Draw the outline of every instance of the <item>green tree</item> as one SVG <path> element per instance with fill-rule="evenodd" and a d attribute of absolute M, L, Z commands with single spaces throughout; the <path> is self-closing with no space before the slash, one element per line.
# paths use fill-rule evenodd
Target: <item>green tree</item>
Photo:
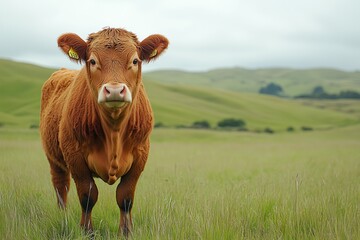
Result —
<path fill-rule="evenodd" d="M 263 87 L 259 90 L 259 93 L 264 94 L 279 96 L 280 95 L 283 93 L 283 90 L 281 86 L 277 84 L 273 83 L 269 83 L 267 86 Z"/>
<path fill-rule="evenodd" d="M 312 95 L 317 96 L 321 95 L 326 94 L 326 93 L 323 87 L 321 86 L 317 86 L 313 89 L 312 94 Z"/>
<path fill-rule="evenodd" d="M 201 129 L 199 128 L 208 129 L 211 127 L 209 122 L 205 120 L 201 121 L 197 121 L 192 124 L 192 127 L 194 128 L 198 128 Z"/>
<path fill-rule="evenodd" d="M 240 119 L 228 118 L 229 119 L 225 119 L 219 122 L 218 122 L 217 126 L 221 128 L 241 128 L 245 127 L 246 123 L 244 120 Z"/>

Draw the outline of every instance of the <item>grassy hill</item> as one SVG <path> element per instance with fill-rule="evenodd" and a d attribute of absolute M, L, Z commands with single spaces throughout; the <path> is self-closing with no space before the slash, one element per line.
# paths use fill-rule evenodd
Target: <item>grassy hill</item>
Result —
<path fill-rule="evenodd" d="M 259 69 L 254 70 L 239 68 L 229 68 L 227 69 L 218 69 L 206 72 L 198 72 L 194 73 L 179 71 L 173 71 L 169 70 L 163 71 L 155 71 L 147 74 L 147 77 L 151 80 L 167 84 L 190 85 L 205 86 L 234 91 L 257 93 L 261 87 L 263 87 L 272 82 L 281 85 L 284 91 L 287 96 L 295 96 L 312 92 L 313 88 L 317 86 L 323 86 L 328 93 L 338 93 L 344 90 L 351 90 L 360 91 L 360 72 L 348 72 L 332 69 L 303 69 L 305 70 L 283 68 Z"/>
<path fill-rule="evenodd" d="M 224 70 L 216 70 L 203 74 L 195 73 L 164 71 L 153 72 L 144 74 L 144 82 L 154 110 L 156 122 L 160 122 L 167 126 L 174 127 L 181 125 L 191 125 L 194 121 L 207 120 L 213 127 L 219 121 L 225 118 L 239 118 L 246 121 L 248 130 L 259 130 L 268 127 L 278 131 L 284 131 L 287 127 L 291 126 L 297 129 L 304 125 L 314 128 L 328 128 L 352 124 L 359 121 L 359 116 L 350 112 L 342 112 L 332 109 L 320 108 L 316 105 L 307 104 L 303 102 L 249 93 L 242 93 L 221 88 L 210 87 L 206 84 L 208 80 L 207 75 L 214 76 L 229 73 Z M 54 69 L 49 69 L 29 64 L 19 63 L 6 60 L 0 60 L 0 124 L 6 126 L 23 127 L 27 128 L 32 125 L 37 125 L 39 121 L 40 93 L 43 82 L 50 76 Z M 170 80 L 165 83 L 164 74 L 168 76 Z M 184 83 L 191 82 L 194 84 L 178 84 L 181 79 Z M 221 83 L 220 79 L 215 81 L 217 85 Z M 238 84 L 236 88 L 242 89 L 242 85 Z M 360 105 L 356 102 L 351 102 L 356 106 Z M 224 84 L 228 83 L 224 77 Z M 241 72 L 246 70 L 237 69 Z"/>
<path fill-rule="evenodd" d="M 51 74 L 55 70 L 40 67 L 35 65 L 21 63 L 0 59 L 0 123 L 5 125 L 22 126 L 29 126 L 32 124 L 38 124 L 39 120 L 40 96 L 41 87 L 43 83 Z"/>
<path fill-rule="evenodd" d="M 274 97 L 248 93 L 239 93 L 222 90 L 216 90 L 209 88 L 204 88 L 189 86 L 178 86 L 164 85 L 148 81 L 146 85 L 155 113 L 156 120 L 170 126 L 183 125 L 190 125 L 197 120 L 208 120 L 213 127 L 219 121 L 225 118 L 239 118 L 245 120 L 249 129 L 258 130 L 268 127 L 277 130 L 284 130 L 288 127 L 300 128 L 302 126 L 309 126 L 317 128 L 329 128 L 335 126 L 351 124 L 357 120 L 354 116 L 324 109 L 308 107 L 296 101 L 283 99 Z"/>

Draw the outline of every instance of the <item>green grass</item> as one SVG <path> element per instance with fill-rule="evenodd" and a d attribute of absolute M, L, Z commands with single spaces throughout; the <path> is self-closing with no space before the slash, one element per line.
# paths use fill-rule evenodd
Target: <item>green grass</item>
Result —
<path fill-rule="evenodd" d="M 137 187 L 133 212 L 134 228 L 133 239 L 358 239 L 360 235 L 360 187 L 359 183 L 360 161 L 360 140 L 359 135 L 360 125 L 324 131 L 284 133 L 274 135 L 232 132 L 160 129 L 153 131 L 151 153 L 146 167 Z M 64 212 L 57 209 L 55 195 L 50 182 L 49 166 L 42 151 L 37 131 L 32 130 L 0 129 L 0 229 L 0 235 L 4 239 L 77 239 L 86 237 L 79 229 L 80 209 L 73 181 L 71 185 L 68 209 Z M 115 239 L 119 220 L 119 212 L 116 204 L 115 193 L 116 186 L 110 186 L 98 180 L 99 198 L 93 212 L 94 223 L 97 239 Z"/>
<path fill-rule="evenodd" d="M 34 65 L 16 62 L 0 59 L 0 123 L 12 127 L 28 127 L 33 124 L 39 124 L 40 94 L 42 84 L 51 74 L 54 70 L 52 69 L 44 68 Z"/>
<path fill-rule="evenodd" d="M 337 100 L 298 100 L 298 102 L 304 104 L 302 105 L 314 107 L 320 109 L 326 109 L 344 113 L 350 114 L 359 118 L 360 118 L 360 101 L 356 100 L 339 99 Z"/>

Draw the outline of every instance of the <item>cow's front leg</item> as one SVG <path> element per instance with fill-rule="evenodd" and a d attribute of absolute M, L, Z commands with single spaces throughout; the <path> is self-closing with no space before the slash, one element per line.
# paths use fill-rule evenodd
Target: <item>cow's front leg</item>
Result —
<path fill-rule="evenodd" d="M 94 206 L 97 201 L 98 197 L 98 190 L 96 185 L 91 175 L 91 173 L 85 165 L 78 169 L 82 169 L 81 173 L 77 172 L 72 174 L 76 186 L 79 199 L 82 210 L 82 215 L 80 225 L 87 231 L 92 232 L 93 228 L 92 223 L 91 213 Z"/>
<path fill-rule="evenodd" d="M 127 238 L 132 231 L 132 223 L 131 210 L 133 205 L 134 199 L 134 194 L 137 182 L 141 174 L 141 170 L 135 169 L 131 169 L 128 173 L 121 178 L 121 181 L 117 187 L 116 196 L 118 205 L 120 209 L 120 217 L 119 234 L 123 234 Z"/>

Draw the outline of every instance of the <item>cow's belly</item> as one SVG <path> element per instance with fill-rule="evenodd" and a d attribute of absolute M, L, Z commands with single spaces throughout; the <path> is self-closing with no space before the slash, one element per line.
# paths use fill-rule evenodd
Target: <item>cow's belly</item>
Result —
<path fill-rule="evenodd" d="M 127 173 L 131 167 L 133 160 L 133 154 L 108 154 L 103 150 L 98 150 L 90 153 L 87 158 L 87 163 L 89 168 L 95 176 L 101 177 L 100 178 L 109 184 L 115 183 L 119 178 Z"/>

